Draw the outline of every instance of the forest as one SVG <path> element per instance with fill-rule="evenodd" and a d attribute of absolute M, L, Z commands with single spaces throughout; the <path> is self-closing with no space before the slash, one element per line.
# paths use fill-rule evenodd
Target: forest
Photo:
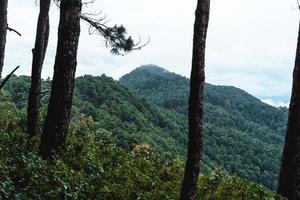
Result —
<path fill-rule="evenodd" d="M 104 75 L 98 77 L 89 75 L 76 78 L 72 109 L 67 151 L 55 158 L 55 168 L 45 165 L 38 155 L 38 137 L 29 138 L 23 133 L 26 129 L 26 99 L 30 86 L 30 76 L 12 76 L 2 92 L 1 106 L 2 110 L 1 126 L 4 138 L 1 145 L 9 151 L 3 153 L 3 163 L 1 171 L 7 170 L 6 166 L 17 163 L 17 167 L 6 172 L 2 178 L 4 189 L 1 194 L 6 197 L 37 199 L 54 198 L 63 194 L 70 198 L 107 199 L 176 199 L 183 171 L 184 161 L 186 154 L 185 150 L 187 143 L 187 121 L 185 112 L 181 113 L 180 108 L 176 108 L 177 99 L 159 90 L 171 91 L 167 88 L 160 88 L 161 84 L 157 81 L 165 82 L 164 78 L 171 79 L 173 84 L 182 86 L 175 94 L 187 102 L 186 85 L 180 83 L 188 83 L 188 79 L 169 72 L 160 73 L 163 69 L 156 66 L 149 65 L 140 67 L 121 78 L 120 82 Z M 254 97 L 241 90 L 234 88 L 207 84 L 207 104 L 205 108 L 204 121 L 205 144 L 203 162 L 203 171 L 205 175 L 200 178 L 199 195 L 201 199 L 214 198 L 218 199 L 238 197 L 243 194 L 246 199 L 260 199 L 266 196 L 273 199 L 280 163 L 280 154 L 284 138 L 282 132 L 285 127 L 276 127 L 270 122 L 285 120 L 287 112 L 286 108 L 276 108 L 263 103 Z M 258 117 L 251 119 L 239 119 L 236 115 L 242 115 L 250 104 L 262 109 L 265 116 L 261 116 L 261 121 L 254 122 Z M 40 125 L 45 120 L 49 93 L 45 92 L 42 96 L 41 102 Z M 157 99 L 166 98 L 167 106 L 146 97 L 151 91 L 158 95 Z M 49 91 L 51 84 L 51 80 L 42 80 L 42 91 Z M 233 101 L 229 111 L 222 97 L 225 88 L 227 101 Z M 142 74 L 158 85 L 146 86 L 148 81 L 142 78 Z M 133 83 L 146 90 L 130 89 L 129 82 Z M 171 88 L 178 90 L 173 85 L 167 84 Z M 219 107 L 220 113 L 214 108 L 209 107 Z M 138 71 L 140 79 L 135 79 Z M 221 121 L 213 121 L 216 116 Z M 45 188 L 37 187 L 42 184 Z M 12 153 L 15 157 L 11 158 Z"/>
<path fill-rule="evenodd" d="M 147 64 L 128 71 L 119 78 L 113 78 L 105 74 L 90 73 L 78 76 L 77 72 L 78 66 L 87 66 L 95 60 L 82 45 L 83 34 L 100 39 L 111 54 L 120 58 L 135 52 L 141 53 L 151 45 L 151 35 L 146 40 L 140 35 L 137 39 L 128 33 L 125 25 L 111 25 L 110 20 L 100 11 L 86 12 L 86 8 L 97 5 L 95 0 L 46 0 L 34 1 L 39 8 L 38 18 L 34 19 L 36 24 L 35 41 L 32 45 L 30 75 L 16 75 L 21 67 L 21 60 L 14 60 L 16 67 L 5 76 L 8 45 L 13 37 L 22 37 L 22 33 L 10 24 L 10 9 L 8 0 L 0 0 L 0 195 L 0 199 L 134 199 L 227 200 L 300 199 L 300 140 L 299 135 L 300 117 L 300 31 L 298 37 L 294 69 L 290 103 L 289 107 L 274 107 L 238 87 L 212 84 L 207 82 L 207 39 L 209 33 L 211 0 L 197 0 L 194 18 L 190 74 L 189 78 L 167 70 L 154 64 Z M 52 76 L 45 79 L 42 72 L 49 63 L 48 56 L 51 55 Z M 52 9 L 56 9 L 59 14 L 58 27 L 51 26 Z M 90 62 L 83 63 L 79 58 L 81 50 L 86 50 Z M 57 43 L 55 53 L 47 54 L 53 43 Z M 53 27 L 57 35 L 56 39 L 52 37 Z M 114 59 L 107 62 L 114 63 Z"/>

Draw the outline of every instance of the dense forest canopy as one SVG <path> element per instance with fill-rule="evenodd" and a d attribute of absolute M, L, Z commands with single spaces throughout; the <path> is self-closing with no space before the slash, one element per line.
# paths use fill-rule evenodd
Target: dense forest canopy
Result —
<path fill-rule="evenodd" d="M 186 108 L 188 84 L 188 79 L 154 66 L 143 66 L 121 78 L 120 83 L 104 75 L 97 77 L 89 75 L 77 78 L 74 94 L 74 100 L 72 110 L 72 124 L 83 116 L 91 116 L 100 127 L 111 132 L 119 146 L 128 150 L 136 144 L 148 144 L 152 150 L 164 158 L 172 159 L 178 156 L 185 157 L 187 138 L 187 125 Z M 221 167 L 230 172 L 264 185 L 273 190 L 276 188 L 276 180 L 279 172 L 280 154 L 282 148 L 285 124 L 279 120 L 286 120 L 287 108 L 277 108 L 270 106 L 241 90 L 233 87 L 217 86 L 206 84 L 205 97 L 204 131 L 205 137 L 204 160 L 204 172 L 208 173 L 217 167 Z M 24 76 L 18 77 L 14 75 L 5 88 L 12 94 L 12 99 L 17 106 L 22 109 L 26 104 L 26 97 L 29 86 L 29 77 Z M 41 115 L 45 115 L 47 100 L 49 96 L 50 80 L 44 80 L 42 86 L 42 97 L 43 111 Z M 246 115 L 247 111 L 258 116 Z M 256 108 L 261 112 L 253 112 Z M 179 105 L 179 98 L 183 100 Z M 129 90 L 123 84 L 128 86 Z"/>
<path fill-rule="evenodd" d="M 205 89 L 204 101 L 205 105 L 204 110 L 205 132 L 204 163 L 212 163 L 206 160 L 210 160 L 215 165 L 224 167 L 227 170 L 248 178 L 255 181 L 260 182 L 272 189 L 276 189 L 276 180 L 278 175 L 280 162 L 280 153 L 282 148 L 287 118 L 287 109 L 283 107 L 281 108 L 276 108 L 266 104 L 242 90 L 231 86 L 215 86 L 207 83 Z M 123 84 L 156 105 L 175 111 L 184 115 L 187 114 L 189 79 L 173 73 L 169 72 L 164 69 L 154 65 L 146 65 L 136 69 L 130 73 L 122 77 L 119 81 Z"/>
<path fill-rule="evenodd" d="M 185 155 L 186 137 L 186 116 L 173 110 L 154 105 L 119 83 L 111 78 L 104 75 L 98 77 L 87 75 L 76 79 L 75 96 L 72 111 L 72 120 L 66 147 L 67 151 L 60 154 L 54 159 L 54 165 L 43 161 L 38 154 L 39 137 L 29 138 L 24 133 L 26 125 L 26 97 L 30 84 L 30 78 L 26 76 L 13 76 L 1 94 L 0 104 L 1 108 L 0 133 L 2 138 L 0 147 L 6 151 L 1 151 L 0 166 L 0 171 L 4 173 L 0 177 L 2 188 L 0 195 L 5 198 L 55 198 L 65 194 L 70 198 L 81 198 L 156 199 L 177 199 L 179 187 L 183 173 L 183 159 Z M 205 175 L 200 176 L 199 185 L 197 193 L 200 199 L 215 198 L 213 199 L 236 198 L 260 199 L 263 197 L 274 198 L 274 194 L 261 186 L 244 180 L 236 176 L 232 176 L 217 167 L 222 167 L 228 171 L 233 172 L 245 178 L 265 185 L 273 190 L 279 162 L 279 145 L 271 144 L 264 142 L 261 136 L 249 136 L 247 132 L 241 131 L 233 127 L 223 127 L 205 122 L 205 146 L 204 169 Z M 42 80 L 42 104 L 41 121 L 45 119 L 47 102 L 49 97 L 50 80 Z M 15 168 L 9 168 L 14 162 Z M 263 173 L 259 174 L 260 169 L 264 169 Z M 261 133 L 268 134 L 268 130 Z M 255 159 L 243 159 L 246 157 Z"/>
<path fill-rule="evenodd" d="M 0 195 L 0 199 L 153 199 L 207 200 L 240 199 L 300 200 L 300 32 L 299 30 L 291 93 L 287 93 L 288 79 L 279 78 L 280 69 L 267 54 L 284 55 L 287 49 L 266 52 L 261 42 L 245 43 L 244 37 L 255 31 L 262 39 L 266 30 L 270 44 L 279 41 L 275 33 L 269 38 L 270 25 L 263 7 L 264 17 L 252 17 L 254 24 L 248 19 L 242 19 L 242 5 L 218 2 L 219 7 L 227 6 L 239 10 L 238 19 L 224 26 L 224 16 L 237 19 L 235 10 L 224 9 L 221 24 L 223 35 L 219 37 L 220 31 L 211 32 L 211 7 L 214 11 L 217 6 L 209 0 L 196 0 L 196 9 L 187 13 L 181 12 L 195 6 L 191 2 L 183 6 L 174 2 L 161 3 L 159 12 L 156 3 L 139 5 L 140 1 L 122 4 L 108 0 L 114 14 L 126 13 L 116 18 L 120 23 L 127 22 L 132 31 L 133 23 L 142 22 L 141 30 L 148 30 L 150 37 L 145 41 L 143 35 L 131 36 L 123 24 L 113 25 L 101 9 L 110 10 L 105 1 L 87 0 L 36 0 L 35 4 L 39 7 L 39 14 L 30 16 L 25 10 L 29 5 L 0 0 Z M 87 38 L 96 34 L 105 48 L 109 48 L 111 54 L 120 57 L 143 49 L 156 37 L 150 51 L 176 65 L 192 64 L 188 67 L 189 79 L 154 65 L 143 65 L 116 80 L 105 75 L 97 76 L 90 75 L 78 76 L 78 66 L 90 67 L 102 64 L 115 67 L 121 64 L 103 53 L 99 56 Z M 219 83 L 238 85 L 259 96 L 278 94 L 291 97 L 289 107 L 274 107 L 265 103 L 241 89 L 231 86 L 222 86 L 206 83 L 206 76 L 217 72 Z M 29 61 L 31 57 L 30 76 L 15 76 L 15 72 Z M 43 63 L 48 65 L 51 58 L 53 77 L 42 80 Z M 23 38 L 24 42 L 13 43 L 7 34 L 8 30 Z M 11 22 L 23 26 L 24 35 L 10 26 Z M 11 59 L 10 54 L 22 49 L 25 53 L 21 59 L 17 56 Z M 1 71 L 7 72 L 7 63 L 15 65 L 12 71 L 4 78 Z M 278 29 L 293 33 L 290 29 L 280 28 L 280 20 L 274 18 Z M 32 35 L 32 28 L 36 28 L 34 45 L 27 35 Z M 267 29 L 258 31 L 258 24 L 268 23 Z M 15 7 L 21 8 L 20 17 L 13 16 Z M 164 6 L 170 7 L 176 15 L 169 15 Z M 285 66 L 290 57 L 277 63 Z M 152 8 L 156 10 L 155 16 L 147 14 Z M 52 7 L 56 7 L 59 15 L 52 14 Z M 248 9 L 258 2 L 245 4 Z M 170 23 L 171 16 L 175 17 L 177 23 Z M 185 48 L 190 47 L 191 61 Z M 219 20 L 213 13 L 213 24 Z M 281 12 L 275 11 L 277 17 L 282 18 Z M 192 30 L 191 17 L 192 12 L 194 21 Z M 165 19 L 166 24 L 157 29 Z M 249 53 L 253 44 L 255 52 Z M 129 66 L 131 62 L 120 59 Z M 240 80 L 248 75 L 250 80 Z M 51 52 L 49 57 L 47 53 L 48 45 Z M 82 29 L 88 33 L 82 37 Z M 127 9 L 138 12 L 127 13 Z M 174 44 L 182 43 L 178 49 Z M 142 58 L 150 57 L 146 52 Z M 296 4 L 300 11 L 300 1 Z M 222 16 L 222 11 L 218 11 L 218 16 Z M 139 58 L 129 59 L 139 62 Z M 57 48 L 53 55 L 52 47 Z M 30 73 L 26 67 L 23 72 Z M 191 37 L 184 35 L 185 30 Z M 22 19 L 18 24 L 15 19 Z M 53 31 L 58 36 L 53 38 Z M 245 31 L 242 35 L 238 30 Z M 258 79 L 263 79 L 260 85 Z M 250 82 L 252 90 L 248 88 Z M 233 27 L 227 32 L 229 26 Z"/>

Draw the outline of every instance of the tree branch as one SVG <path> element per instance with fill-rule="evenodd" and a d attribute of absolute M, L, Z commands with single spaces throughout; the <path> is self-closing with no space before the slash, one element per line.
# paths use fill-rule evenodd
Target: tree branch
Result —
<path fill-rule="evenodd" d="M 88 24 L 90 25 L 89 30 L 89 34 L 97 34 L 102 35 L 105 39 L 105 41 L 106 47 L 110 47 L 112 48 L 111 52 L 118 55 L 125 55 L 120 53 L 120 51 L 127 53 L 135 50 L 139 50 L 144 47 L 150 43 L 150 38 L 149 36 L 148 41 L 143 44 L 142 44 L 140 35 L 139 37 L 139 42 L 135 43 L 134 42 L 130 36 L 126 38 L 126 30 L 122 25 L 120 26 L 114 25 L 116 26 L 110 27 L 107 26 L 105 21 L 103 21 L 107 18 L 103 17 L 98 19 L 92 18 L 90 14 L 81 14 L 80 18 Z"/>
<path fill-rule="evenodd" d="M 96 18 L 97 14 L 91 14 L 81 13 L 80 18 L 84 21 L 89 25 L 89 34 L 98 34 L 104 37 L 106 47 L 112 48 L 111 49 L 111 53 L 118 55 L 123 55 L 130 52 L 135 50 L 139 50 L 144 47 L 150 43 L 150 37 L 148 37 L 148 41 L 142 44 L 141 39 L 141 37 L 139 37 L 139 42 L 135 43 L 132 38 L 131 36 L 127 36 L 127 34 L 126 29 L 122 25 L 120 26 L 116 25 L 112 27 L 105 25 L 107 22 L 105 15 L 104 17 Z M 91 4 L 95 2 L 95 0 L 87 0 L 87 1 L 82 4 Z M 60 4 L 60 0 L 54 0 L 54 1 L 58 7 L 60 7 L 59 2 Z"/>
<path fill-rule="evenodd" d="M 20 66 L 17 66 L 10 74 L 5 77 L 7 78 L 5 78 L 0 86 L 0 90 L 3 88 L 6 83 L 11 77 L 14 73 Z"/>
<path fill-rule="evenodd" d="M 13 32 L 14 32 L 21 37 L 22 36 L 21 33 L 14 29 L 9 27 L 10 26 L 7 26 L 7 30 Z"/>

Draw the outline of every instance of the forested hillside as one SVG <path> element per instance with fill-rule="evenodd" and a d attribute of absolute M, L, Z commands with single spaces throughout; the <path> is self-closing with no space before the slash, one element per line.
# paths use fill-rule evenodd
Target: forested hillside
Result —
<path fill-rule="evenodd" d="M 205 105 L 204 110 L 204 119 L 205 123 L 204 132 L 205 133 L 204 164 L 212 164 L 223 167 L 227 170 L 238 174 L 243 177 L 262 183 L 270 188 L 275 189 L 280 163 L 280 155 L 283 143 L 287 116 L 287 108 L 275 108 L 264 103 L 244 91 L 234 87 L 224 86 L 215 86 L 210 84 L 206 84 L 204 101 Z M 186 115 L 187 111 L 189 87 L 189 79 L 168 71 L 154 65 L 147 65 L 136 69 L 130 73 L 121 78 L 120 82 L 128 87 L 151 102 L 157 105 L 177 112 Z"/>
<path fill-rule="evenodd" d="M 0 132 L 2 139 L 0 143 L 1 152 L 0 167 L 0 196 L 5 199 L 12 198 L 60 198 L 64 195 L 70 198 L 116 199 L 176 199 L 183 173 L 183 159 L 186 140 L 186 120 L 184 115 L 158 107 L 137 96 L 111 78 L 104 75 L 99 77 L 85 76 L 77 78 L 74 103 L 72 110 L 72 121 L 66 146 L 66 152 L 58 154 L 50 164 L 38 156 L 39 137 L 29 138 L 24 134 L 26 125 L 26 114 L 25 110 L 26 96 L 29 86 L 29 77 L 23 76 L 13 76 L 0 96 L 1 117 L 0 122 Z M 240 198 L 249 199 L 274 198 L 274 194 L 259 185 L 244 180 L 238 177 L 229 175 L 224 171 L 216 169 L 218 165 L 216 158 L 223 156 L 216 154 L 222 153 L 222 146 L 215 146 L 210 150 L 215 156 L 211 157 L 206 153 L 204 167 L 207 175 L 201 175 L 197 194 L 200 199 L 209 199 Z M 41 120 L 45 120 L 46 110 L 45 104 L 48 100 L 51 81 L 45 80 L 42 86 L 42 106 Z M 216 134 L 212 137 L 207 137 L 207 142 L 217 145 L 219 140 L 218 135 L 210 124 L 206 124 L 205 129 Z M 224 137 L 220 141 L 229 143 L 228 138 Z M 236 132 L 236 137 L 240 140 L 240 135 Z"/>
<path fill-rule="evenodd" d="M 156 2 L 143 0 L 121 4 L 119 0 L 100 1 L 90 0 L 38 0 L 19 3 L 7 0 L 1 0 L 0 6 L 0 199 L 113 199 L 146 200 L 150 199 L 211 200 L 269 200 L 300 199 L 300 147 L 299 143 L 300 119 L 300 34 L 299 30 L 293 74 L 290 67 L 290 53 L 296 40 L 293 35 L 295 24 L 285 24 L 294 22 L 290 2 L 272 6 L 267 17 L 264 6 L 270 9 L 270 3 L 261 4 L 260 9 L 254 9 L 254 18 L 245 11 L 259 3 L 254 1 L 246 5 L 232 5 L 227 2 L 222 6 L 211 5 L 210 0 L 196 0 L 189 4 L 163 2 L 158 7 Z M 162 60 L 168 65 L 173 65 L 172 70 L 184 72 L 185 77 L 152 64 L 140 66 L 117 80 L 100 73 L 117 75 L 118 65 L 124 69 L 149 59 Z M 279 105 L 274 96 L 290 99 L 290 107 L 274 107 L 264 102 L 245 91 L 251 91 L 258 97 L 271 97 L 264 101 Z M 287 47 L 280 51 L 275 48 L 263 51 L 280 38 L 280 46 Z M 209 83 L 212 70 L 215 76 L 214 84 L 221 84 L 225 76 L 226 83 L 237 86 L 214 85 Z M 238 19 L 232 24 L 232 12 L 240 11 Z M 228 32 L 223 28 L 233 26 L 235 31 Z M 264 21 L 269 16 L 268 26 L 261 26 Z M 273 31 L 282 25 L 280 35 Z M 125 56 L 137 51 L 133 58 Z M 127 27 L 142 34 L 131 33 Z M 258 29 L 258 35 L 249 34 Z M 176 23 L 170 23 L 170 19 L 176 19 Z M 290 91 L 291 73 L 293 81 Z M 112 55 L 105 53 L 104 49 L 108 50 Z M 139 13 L 131 12 L 137 8 Z M 78 77 L 83 71 L 86 75 Z M 135 19 L 131 14 L 138 14 Z"/>
<path fill-rule="evenodd" d="M 90 117 L 84 116 L 73 122 L 70 128 L 65 150 L 57 155 L 49 162 L 41 158 L 38 153 L 39 137 L 30 137 L 25 133 L 26 119 L 25 110 L 17 108 L 11 100 L 11 94 L 4 90 L 0 95 L 0 134 L 1 138 L 0 145 L 0 199 L 127 199 L 177 199 L 183 173 L 183 161 L 179 159 L 166 159 L 155 154 L 147 144 L 136 144 L 129 150 L 121 149 L 116 143 L 116 139 L 111 132 L 104 129 Z M 217 170 L 205 175 L 201 175 L 197 189 L 198 199 L 213 199 L 217 200 L 230 199 L 243 199 L 260 200 L 264 198 L 275 199 L 275 194 L 260 185 L 246 181 L 236 176 L 232 176 L 221 170 Z"/>
<path fill-rule="evenodd" d="M 74 97 L 72 111 L 72 123 L 84 115 L 90 116 L 101 125 L 102 128 L 112 131 L 116 137 L 117 143 L 124 148 L 129 149 L 131 145 L 145 142 L 158 152 L 163 156 L 174 157 L 179 154 L 183 155 L 185 145 L 180 145 L 185 142 L 186 135 L 182 134 L 186 129 L 186 123 L 182 123 L 186 118 L 174 112 L 161 108 L 149 103 L 144 99 L 133 94 L 125 87 L 116 82 L 111 78 L 104 75 L 97 77 L 87 75 L 76 79 L 76 85 L 74 93 Z M 29 77 L 23 76 L 17 77 L 15 75 L 5 87 L 12 95 L 13 100 L 19 108 L 23 108 L 26 103 L 26 95 L 29 88 Z M 49 97 L 50 81 L 43 81 L 42 88 L 42 102 L 46 103 Z M 44 105 L 42 115 L 46 114 L 46 108 Z"/>
<path fill-rule="evenodd" d="M 101 128 L 111 131 L 118 145 L 126 149 L 130 149 L 136 144 L 147 143 L 153 151 L 166 158 L 184 157 L 187 140 L 187 121 L 185 113 L 187 98 L 188 79 L 155 67 L 144 67 L 135 71 L 147 73 L 144 77 L 141 73 L 140 84 L 138 77 L 130 79 L 138 85 L 147 87 L 152 89 L 134 90 L 131 85 L 127 85 L 136 92 L 132 92 L 111 78 L 104 75 L 97 77 L 87 75 L 76 79 L 72 113 L 72 124 L 83 116 L 91 116 Z M 205 136 L 204 165 L 203 169 L 206 174 L 217 167 L 222 167 L 228 171 L 253 181 L 263 184 L 271 189 L 275 189 L 277 175 L 279 170 L 280 154 L 283 138 L 283 132 L 284 126 L 278 127 L 267 125 L 271 118 L 278 121 L 286 116 L 286 110 L 274 108 L 263 103 L 241 90 L 231 87 L 225 87 L 206 85 L 205 123 L 204 128 Z M 20 109 L 24 108 L 26 101 L 26 95 L 29 88 L 29 77 L 24 76 L 18 77 L 14 75 L 4 88 L 12 94 L 12 99 Z M 264 113 L 270 118 L 258 121 L 258 117 L 250 119 L 251 115 L 245 115 L 247 109 L 251 112 L 252 105 L 262 109 L 260 113 Z M 50 84 L 49 80 L 42 83 L 42 101 L 44 105 L 48 100 Z M 153 86 L 157 85 L 157 93 L 149 81 L 147 86 L 147 77 L 153 81 Z M 43 106 L 41 115 L 46 116 L 46 106 Z M 168 98 L 169 106 L 162 104 L 163 100 Z M 170 106 L 174 105 L 172 99 L 177 102 L 172 110 Z M 155 99 L 161 100 L 155 107 Z M 166 90 L 161 93 L 159 88 L 163 88 Z M 125 84 L 124 77 L 120 82 Z M 135 72 L 125 77 L 133 76 Z M 169 82 L 163 78 L 168 77 Z M 150 95 L 149 101 L 146 93 Z M 230 108 L 228 102 L 232 102 Z M 154 90 L 151 94 L 147 92 Z M 140 93 L 142 97 L 135 93 Z M 180 95 L 174 97 L 173 94 Z"/>

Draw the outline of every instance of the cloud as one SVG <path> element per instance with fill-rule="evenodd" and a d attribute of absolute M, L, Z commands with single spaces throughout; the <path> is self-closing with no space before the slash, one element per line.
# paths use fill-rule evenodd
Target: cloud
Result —
<path fill-rule="evenodd" d="M 289 107 L 289 103 L 288 102 L 276 101 L 275 101 L 271 99 L 264 99 L 261 101 L 267 104 L 271 105 L 275 107 L 287 107 L 287 108 Z"/>
<path fill-rule="evenodd" d="M 295 0 L 247 0 L 243 1 L 233 0 L 216 0 L 211 2 L 211 11 L 207 45 L 206 73 L 207 81 L 216 84 L 233 85 L 259 97 L 289 96 L 291 85 L 292 72 L 296 46 L 298 27 L 298 10 Z M 123 57 L 111 55 L 109 49 L 105 49 L 103 39 L 98 36 L 88 36 L 86 24 L 82 23 L 82 28 L 78 56 L 77 76 L 85 74 L 99 75 L 104 73 L 117 79 L 124 74 L 145 63 L 153 63 L 185 76 L 189 77 L 191 65 L 194 15 L 197 0 L 151 0 L 97 0 L 93 6 L 83 8 L 84 12 L 93 12 L 100 11 L 107 16 L 111 24 L 124 24 L 128 31 L 134 38 L 138 38 L 140 34 L 145 41 L 149 35 L 151 39 L 151 43 L 143 49 Z M 21 1 L 11 0 L 9 4 L 9 25 L 19 30 L 23 33 L 22 39 L 9 32 L 8 38 L 4 74 L 8 73 L 16 65 L 23 66 L 18 73 L 30 75 L 31 69 L 31 50 L 34 45 L 36 22 L 39 10 L 33 1 Z M 50 41 L 42 77 L 52 76 L 57 39 L 57 29 L 59 18 L 58 8 L 53 5 L 51 9 L 51 26 Z"/>

